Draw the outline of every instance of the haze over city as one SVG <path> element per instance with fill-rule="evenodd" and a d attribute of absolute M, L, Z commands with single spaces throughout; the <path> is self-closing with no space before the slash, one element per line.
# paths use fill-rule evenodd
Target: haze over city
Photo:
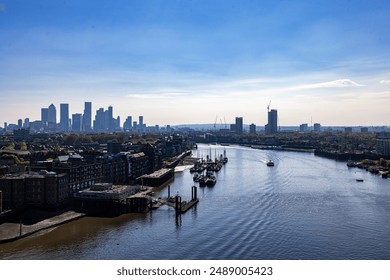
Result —
<path fill-rule="evenodd" d="M 93 116 L 99 107 L 114 106 L 114 114 L 124 120 L 129 115 L 143 115 L 149 124 L 214 123 L 216 115 L 231 124 L 236 116 L 242 116 L 245 123 L 267 124 L 267 106 L 271 100 L 271 108 L 277 109 L 280 125 L 298 125 L 312 121 L 327 125 L 386 125 L 390 117 L 390 73 L 389 69 L 390 5 L 387 1 L 208 1 L 165 1 L 161 0 L 137 1 L 38 1 L 14 1 L 0 0 L 0 105 L 0 123 L 16 123 L 19 118 L 40 119 L 40 109 L 53 103 L 58 108 L 61 103 L 70 103 L 70 113 L 83 112 L 84 100 L 93 102 Z"/>

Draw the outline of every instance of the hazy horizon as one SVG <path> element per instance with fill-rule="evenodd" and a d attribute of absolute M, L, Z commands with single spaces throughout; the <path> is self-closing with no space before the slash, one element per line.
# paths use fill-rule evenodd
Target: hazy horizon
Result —
<path fill-rule="evenodd" d="M 383 126 L 390 118 L 390 55 L 390 30 L 390 1 L 266 1 L 200 0 L 186 1 L 140 0 L 107 2 L 103 1 L 54 1 L 0 0 L 0 35 L 2 39 L 0 46 L 0 127 L 4 122 L 13 123 L 28 117 L 32 121 L 40 119 L 40 109 L 54 103 L 59 121 L 59 103 L 70 103 L 69 114 L 82 113 L 85 100 L 92 102 L 92 117 L 98 108 L 114 107 L 114 117 L 121 116 L 121 126 L 128 115 L 135 120 L 142 114 L 147 125 L 172 125 L 198 123 L 214 123 L 217 115 L 217 123 L 234 123 L 236 117 L 243 117 L 245 123 L 261 126 L 267 122 L 267 106 L 271 100 L 271 109 L 277 109 L 280 126 L 295 126 L 305 123 L 320 123 L 324 126 Z"/>

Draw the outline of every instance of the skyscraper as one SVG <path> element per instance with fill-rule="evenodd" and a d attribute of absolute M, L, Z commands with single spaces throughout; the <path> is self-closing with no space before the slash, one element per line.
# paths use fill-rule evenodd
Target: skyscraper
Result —
<path fill-rule="evenodd" d="M 60 104 L 60 127 L 62 131 L 69 131 L 69 104 Z"/>
<path fill-rule="evenodd" d="M 48 108 L 48 123 L 51 124 L 55 124 L 57 123 L 56 114 L 56 108 L 52 103 Z"/>
<path fill-rule="evenodd" d="M 114 124 L 113 121 L 113 107 L 111 106 L 109 106 L 107 111 L 105 111 L 105 126 L 108 131 L 113 131 Z"/>
<path fill-rule="evenodd" d="M 72 114 L 72 131 L 79 132 L 81 132 L 82 128 L 82 114 Z"/>
<path fill-rule="evenodd" d="M 243 118 L 241 117 L 236 117 L 235 120 L 235 132 L 238 134 L 242 134 L 243 132 Z"/>
<path fill-rule="evenodd" d="M 272 109 L 272 110 L 268 112 L 268 123 L 265 127 L 265 130 L 266 134 L 273 134 L 278 132 L 277 115 L 277 110 Z"/>
<path fill-rule="evenodd" d="M 48 108 L 41 108 L 41 119 L 42 123 L 48 123 Z"/>
<path fill-rule="evenodd" d="M 90 102 L 85 102 L 84 105 L 83 123 L 83 131 L 91 131 L 92 129 L 92 103 Z"/>
<path fill-rule="evenodd" d="M 132 116 L 128 116 L 126 120 L 123 125 L 123 129 L 124 131 L 128 131 L 132 129 Z"/>
<path fill-rule="evenodd" d="M 105 127 L 105 113 L 103 108 L 99 108 L 96 112 L 94 123 L 94 130 L 97 131 L 102 131 L 106 130 Z"/>

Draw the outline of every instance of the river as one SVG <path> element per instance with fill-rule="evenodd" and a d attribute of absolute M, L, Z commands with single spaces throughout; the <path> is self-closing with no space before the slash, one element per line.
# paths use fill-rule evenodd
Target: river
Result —
<path fill-rule="evenodd" d="M 229 161 L 217 174 L 217 184 L 213 187 L 198 188 L 199 203 L 176 220 L 175 210 L 166 206 L 145 214 L 128 214 L 113 218 L 100 218 L 86 217 L 58 227 L 42 234 L 6 244 L 0 244 L 0 259 L 60 259 L 87 260 L 110 259 L 114 260 L 129 259 L 151 260 L 162 259 L 235 259 L 239 260 L 262 259 L 294 260 L 327 259 L 390 259 L 390 181 L 362 170 L 347 167 L 345 163 L 315 156 L 310 153 L 305 153 L 254 149 L 236 146 L 200 145 L 193 156 L 220 155 L 225 148 Z M 171 186 L 171 194 L 180 194 L 184 201 L 191 198 L 192 175 L 188 169 L 176 174 Z M 267 159 L 272 159 L 276 164 L 272 167 L 266 166 Z M 155 196 L 167 196 L 168 190 L 164 189 Z M 356 177 L 363 178 L 365 182 L 357 182 Z"/>

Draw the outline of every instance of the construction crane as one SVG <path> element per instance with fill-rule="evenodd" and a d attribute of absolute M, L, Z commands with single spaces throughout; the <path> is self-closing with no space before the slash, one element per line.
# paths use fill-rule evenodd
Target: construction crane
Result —
<path fill-rule="evenodd" d="M 268 113 L 269 111 L 270 106 L 271 102 L 271 99 L 267 107 Z"/>

